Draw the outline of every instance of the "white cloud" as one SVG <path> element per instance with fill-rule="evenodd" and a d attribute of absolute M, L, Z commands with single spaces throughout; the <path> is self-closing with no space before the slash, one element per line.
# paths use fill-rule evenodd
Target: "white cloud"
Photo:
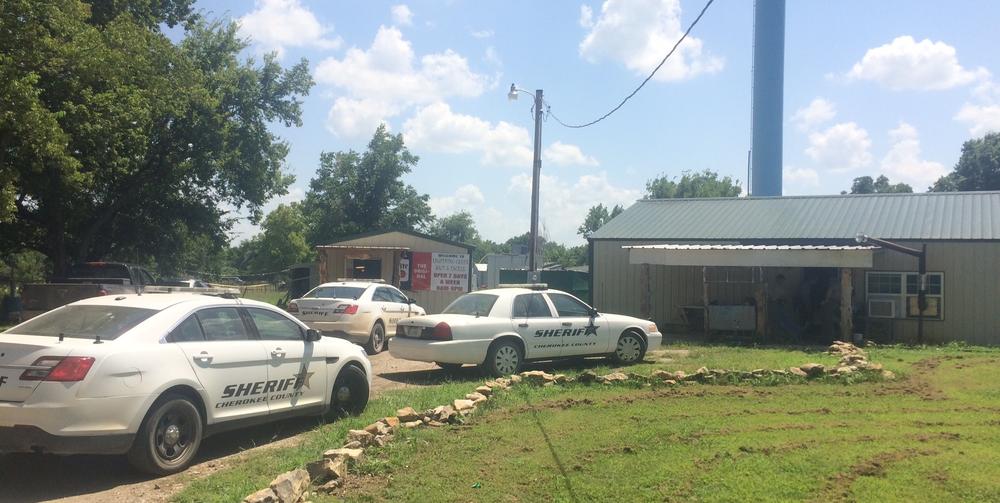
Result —
<path fill-rule="evenodd" d="M 467 184 L 461 186 L 455 191 L 453 195 L 429 198 L 428 204 L 436 217 L 442 217 L 464 210 L 471 212 L 481 206 L 485 203 L 485 198 L 481 190 L 475 185 Z"/>
<path fill-rule="evenodd" d="M 836 108 L 832 103 L 822 98 L 816 98 L 805 107 L 798 109 L 791 118 L 791 122 L 795 124 L 800 130 L 805 131 L 811 130 L 815 127 L 827 122 L 836 116 Z"/>
<path fill-rule="evenodd" d="M 327 116 L 326 127 L 333 134 L 348 138 L 361 138 L 372 134 L 381 123 L 389 124 L 385 121 L 390 117 L 396 115 L 396 111 L 386 102 L 372 99 L 353 99 L 341 97 L 336 99 Z"/>
<path fill-rule="evenodd" d="M 540 181 L 540 222 L 549 233 L 548 238 L 563 243 L 578 243 L 582 238 L 576 234 L 577 228 L 583 221 L 589 208 L 600 203 L 610 208 L 617 204 L 627 207 L 642 196 L 642 192 L 637 189 L 613 185 L 604 171 L 596 175 L 583 175 L 573 182 L 567 181 L 554 176 L 542 175 Z M 523 196 L 530 197 L 532 178 L 530 174 L 525 173 L 512 176 L 508 191 Z M 525 213 L 518 218 L 524 222 L 526 230 L 529 214 Z"/>
<path fill-rule="evenodd" d="M 341 37 L 330 37 L 331 27 L 322 25 L 311 11 L 303 6 L 298 0 L 256 0 L 254 10 L 238 19 L 241 35 L 249 37 L 265 50 L 277 52 L 281 56 L 287 47 L 313 47 L 323 49 L 335 49 L 341 47 L 342 41 Z"/>
<path fill-rule="evenodd" d="M 475 97 L 480 95 L 491 85 L 495 84 L 492 78 L 472 71 L 465 58 L 452 50 L 424 55 L 418 61 L 411 45 L 397 28 L 381 26 L 370 48 L 366 50 L 351 47 L 341 59 L 328 58 L 319 63 L 314 73 L 317 82 L 335 87 L 345 92 L 350 99 L 369 103 L 364 107 L 348 108 L 342 105 L 338 113 L 357 113 L 358 117 L 329 120 L 328 126 L 343 123 L 373 122 L 372 111 L 381 111 L 380 121 L 401 113 L 410 107 L 439 101 L 449 97 Z M 347 136 L 352 131 L 333 129 L 340 135 Z"/>
<path fill-rule="evenodd" d="M 412 24 L 413 14 L 407 5 L 403 4 L 391 6 L 391 16 L 394 23 L 401 26 L 407 26 Z"/>
<path fill-rule="evenodd" d="M 494 36 L 494 31 L 489 29 L 485 29 L 481 30 L 474 30 L 470 32 L 471 36 L 478 39 L 483 39 L 490 38 Z"/>
<path fill-rule="evenodd" d="M 896 128 L 889 131 L 889 137 L 892 144 L 889 150 L 881 162 L 882 172 L 887 175 L 892 182 L 903 182 L 913 186 L 915 190 L 922 190 L 931 185 L 940 177 L 948 174 L 948 170 L 940 163 L 920 159 L 921 150 L 918 132 L 914 127 L 905 122 L 900 122 Z"/>
<path fill-rule="evenodd" d="M 502 61 L 498 54 L 496 50 L 493 46 L 490 46 L 485 49 L 483 60 L 496 67 L 502 67 Z M 500 79 L 498 76 L 496 80 Z"/>
<path fill-rule="evenodd" d="M 846 76 L 850 80 L 869 80 L 893 90 L 941 90 L 969 84 L 979 79 L 988 78 L 988 72 L 984 69 L 969 70 L 961 66 L 958 61 L 955 48 L 941 41 L 934 42 L 928 39 L 918 42 L 911 36 L 899 36 L 890 43 L 868 50 L 861 60 L 853 66 Z"/>
<path fill-rule="evenodd" d="M 588 5 L 581 5 L 580 10 L 580 14 L 578 22 L 581 27 L 588 29 L 592 28 L 594 26 L 593 17 L 593 13 L 592 8 Z"/>
<path fill-rule="evenodd" d="M 502 121 L 494 124 L 474 116 L 454 113 L 446 103 L 440 102 L 424 107 L 404 123 L 403 131 L 405 143 L 415 150 L 450 153 L 480 153 L 483 165 L 530 166 L 532 161 L 531 139 L 527 129 Z"/>
<path fill-rule="evenodd" d="M 1000 105 L 975 105 L 966 103 L 954 117 L 955 120 L 969 124 L 969 133 L 974 136 L 981 136 L 987 133 L 992 132 L 1000 131 Z"/>
<path fill-rule="evenodd" d="M 842 172 L 864 167 L 870 165 L 872 161 L 870 150 L 872 144 L 867 131 L 853 122 L 836 124 L 821 132 L 814 132 L 809 135 L 809 145 L 805 150 L 806 155 L 817 163 L 819 167 L 835 172 Z"/>
<path fill-rule="evenodd" d="M 606 0 L 602 5 L 600 15 L 596 21 L 590 20 L 593 25 L 579 46 L 581 56 L 591 62 L 610 60 L 621 62 L 629 69 L 638 74 L 647 74 L 657 65 L 682 35 L 684 29 L 681 25 L 681 9 L 679 0 Z M 711 74 L 722 70 L 725 60 L 703 51 L 703 41 L 689 35 L 655 76 L 658 81 L 676 81 L 692 78 L 700 74 Z M 581 9 L 581 22 L 585 20 L 585 11 Z"/>
<path fill-rule="evenodd" d="M 570 144 L 565 144 L 560 141 L 556 141 L 551 144 L 543 151 L 542 156 L 543 160 L 558 166 L 599 166 L 598 160 L 594 157 L 585 155 L 578 146 Z"/>
<path fill-rule="evenodd" d="M 807 168 L 796 168 L 792 166 L 785 166 L 783 170 L 783 183 L 787 185 L 807 187 L 819 187 L 819 174 L 815 169 Z"/>

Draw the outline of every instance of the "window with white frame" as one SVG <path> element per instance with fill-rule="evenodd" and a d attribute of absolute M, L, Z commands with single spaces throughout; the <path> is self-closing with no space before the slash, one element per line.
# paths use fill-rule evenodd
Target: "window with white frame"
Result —
<path fill-rule="evenodd" d="M 903 272 L 869 271 L 866 275 L 866 296 L 868 316 L 874 318 L 915 318 L 919 315 L 918 300 L 920 278 L 917 272 Z M 925 319 L 943 319 L 944 301 L 944 287 L 943 272 L 928 272 L 926 276 L 926 308 L 923 312 Z"/>

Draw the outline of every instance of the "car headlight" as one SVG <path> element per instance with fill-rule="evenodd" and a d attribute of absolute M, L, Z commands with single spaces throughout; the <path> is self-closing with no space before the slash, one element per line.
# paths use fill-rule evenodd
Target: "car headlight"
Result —
<path fill-rule="evenodd" d="M 655 323 L 651 323 L 646 326 L 647 333 L 651 333 L 658 332 L 658 328 L 656 324 Z"/>

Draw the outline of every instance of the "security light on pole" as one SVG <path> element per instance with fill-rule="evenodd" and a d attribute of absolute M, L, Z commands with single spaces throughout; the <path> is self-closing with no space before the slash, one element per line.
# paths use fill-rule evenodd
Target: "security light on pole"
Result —
<path fill-rule="evenodd" d="M 530 240 L 529 249 L 529 270 L 533 280 L 538 280 L 534 277 L 538 269 L 536 261 L 536 255 L 538 251 L 538 223 L 539 201 L 539 184 L 541 165 L 540 155 L 541 151 L 541 124 L 544 112 L 543 107 L 543 91 L 539 89 L 533 93 L 534 99 L 534 138 L 533 161 Z M 532 93 L 518 88 L 512 83 L 507 96 L 509 100 L 516 101 L 518 92 L 532 95 Z"/>

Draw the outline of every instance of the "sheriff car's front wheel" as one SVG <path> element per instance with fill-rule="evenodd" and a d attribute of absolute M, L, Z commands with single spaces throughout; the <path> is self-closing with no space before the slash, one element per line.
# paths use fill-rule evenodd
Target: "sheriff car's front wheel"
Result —
<path fill-rule="evenodd" d="M 170 394 L 162 397 L 155 402 L 143 422 L 128 454 L 128 458 L 133 467 L 143 472 L 158 475 L 168 475 L 187 469 L 197 452 L 202 439 L 203 423 L 199 410 L 188 398 L 181 395 Z"/>
<path fill-rule="evenodd" d="M 330 411 L 327 417 L 331 420 L 348 415 L 357 416 L 363 412 L 368 402 L 369 396 L 369 389 L 367 377 L 364 371 L 353 365 L 347 365 L 339 372 L 332 391 Z"/>

